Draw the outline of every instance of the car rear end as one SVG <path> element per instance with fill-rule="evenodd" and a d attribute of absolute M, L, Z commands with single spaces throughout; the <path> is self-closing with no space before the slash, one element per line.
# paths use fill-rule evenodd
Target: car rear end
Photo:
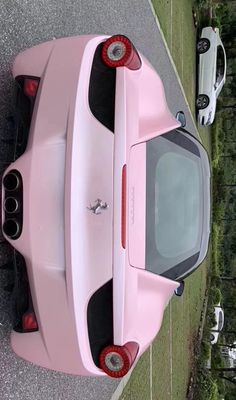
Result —
<path fill-rule="evenodd" d="M 16 159 L 3 174 L 3 233 L 15 250 L 16 258 L 20 258 L 23 267 L 18 269 L 27 286 L 22 288 L 27 299 L 19 308 L 19 296 L 16 296 L 17 313 L 11 338 L 12 346 L 16 353 L 26 359 L 44 367 L 75 374 L 100 375 L 104 374 L 94 365 L 90 350 L 86 318 L 88 301 L 93 292 L 109 280 L 112 275 L 111 239 L 112 235 L 111 213 L 112 209 L 113 133 L 93 116 L 89 104 L 88 94 L 97 90 L 92 84 L 91 73 L 96 47 L 106 38 L 89 36 L 52 41 L 28 50 L 17 57 L 12 70 L 18 84 L 17 107 L 17 130 Z M 80 220 L 78 207 L 75 211 L 76 215 L 71 215 L 71 200 L 82 207 L 89 219 L 90 214 L 87 208 L 97 195 L 109 201 L 108 220 L 104 220 L 103 216 L 95 223 L 93 239 L 88 237 L 90 230 L 88 226 L 89 222 Z M 83 282 L 80 294 L 83 298 L 82 330 L 78 330 L 76 316 L 81 311 L 74 302 L 71 269 L 79 270 L 78 282 Z M 91 270 L 83 264 L 88 261 L 84 254 L 81 267 L 71 261 L 70 248 L 77 245 L 78 234 L 81 245 L 87 247 L 91 239 Z M 67 242 L 66 235 L 69 223 L 68 217 L 74 225 L 74 234 L 71 242 Z M 17 209 L 9 212 L 6 209 L 6 201 L 10 197 L 17 201 Z M 26 89 L 28 81 L 33 87 L 34 77 L 38 83 L 37 90 L 33 96 Z M 78 170 L 71 172 L 73 159 L 81 158 L 81 163 Z M 89 200 L 84 206 L 84 192 L 92 190 Z M 101 225 L 103 229 L 103 240 L 96 246 L 95 236 L 99 243 L 100 229 Z M 100 271 L 94 271 L 95 260 L 101 263 Z M 89 183 L 80 193 L 79 188 L 87 178 Z M 18 182 L 7 188 L 6 182 L 13 179 Z M 82 113 L 77 103 L 81 101 L 84 105 Z M 17 287 L 19 280 L 19 271 L 17 277 Z M 101 175 L 102 179 L 96 183 Z"/>
<path fill-rule="evenodd" d="M 21 53 L 16 59 L 13 69 L 13 74 L 18 83 L 19 110 L 26 101 L 26 111 L 19 111 L 23 123 L 17 123 L 18 137 L 16 148 L 16 160 L 5 171 L 3 179 L 3 230 L 6 238 L 14 248 L 16 258 L 23 282 L 21 290 L 27 298 L 19 308 L 19 296 L 16 296 L 17 313 L 11 338 L 12 346 L 18 355 L 41 366 L 69 373 L 84 375 L 104 375 L 104 371 L 114 377 L 123 376 L 155 336 L 160 327 L 165 306 L 179 283 L 133 266 L 129 255 L 132 245 L 131 225 L 134 211 L 134 192 L 141 194 L 135 207 L 144 207 L 143 189 L 145 184 L 145 142 L 154 137 L 175 128 L 179 125 L 169 112 L 160 78 L 149 64 L 124 37 L 120 35 L 108 43 L 107 50 L 113 53 L 109 61 L 103 53 L 104 36 L 88 36 L 57 40 L 40 45 Z M 119 64 L 119 54 L 125 46 L 130 49 L 124 64 Z M 6 210 L 6 200 L 12 196 L 16 209 Z M 9 189 L 6 184 L 9 174 L 13 184 Z M 115 46 L 117 41 L 125 45 L 117 50 Z M 104 208 L 97 209 L 97 204 L 107 204 Z M 144 212 L 138 224 L 144 224 Z M 140 175 L 134 174 L 135 169 L 140 171 Z"/>

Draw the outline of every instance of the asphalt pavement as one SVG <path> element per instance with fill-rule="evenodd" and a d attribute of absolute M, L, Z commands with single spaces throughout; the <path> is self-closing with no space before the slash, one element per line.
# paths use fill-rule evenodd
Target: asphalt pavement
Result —
<path fill-rule="evenodd" d="M 134 44 L 149 60 L 158 72 L 164 83 L 168 104 L 173 114 L 180 110 L 185 111 L 187 118 L 187 128 L 194 134 L 195 129 L 178 82 L 164 45 L 148 0 L 0 0 L 0 167 L 1 171 L 12 159 L 12 136 L 6 118 L 11 112 L 13 108 L 13 81 L 11 77 L 11 66 L 16 54 L 22 50 L 44 41 L 65 36 L 88 34 L 109 34 L 122 33 L 130 37 Z M 14 355 L 10 348 L 9 342 L 10 326 L 10 295 L 2 288 L 12 282 L 11 271 L 0 269 L 0 399 L 41 400 L 109 400 L 117 386 L 119 382 L 108 378 L 98 378 L 76 377 L 46 370 L 35 366 L 20 359 Z M 9 248 L 0 235 L 0 265 L 7 263 L 10 258 Z"/>

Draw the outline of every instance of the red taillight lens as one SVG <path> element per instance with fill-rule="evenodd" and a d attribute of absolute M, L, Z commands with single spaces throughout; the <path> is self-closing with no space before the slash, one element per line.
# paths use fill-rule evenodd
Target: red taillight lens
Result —
<path fill-rule="evenodd" d="M 27 312 L 23 315 L 22 320 L 22 328 L 24 332 L 30 332 L 38 330 L 38 326 L 36 317 L 34 312 L 30 311 L 32 312 Z"/>
<path fill-rule="evenodd" d="M 23 89 L 26 96 L 33 98 L 36 96 L 38 88 L 39 82 L 39 80 L 34 78 L 26 78 L 24 81 L 24 87 Z"/>
<path fill-rule="evenodd" d="M 102 50 L 102 58 L 104 63 L 110 67 L 116 68 L 117 67 L 123 67 L 125 66 L 130 69 L 134 70 L 139 69 L 141 65 L 141 61 L 139 56 L 131 41 L 125 36 L 121 35 L 114 35 L 104 42 Z"/>
<path fill-rule="evenodd" d="M 124 376 L 129 370 L 132 364 L 132 357 L 129 351 L 125 346 L 121 346 L 111 345 L 104 348 L 100 354 L 99 361 L 100 366 L 103 371 L 108 375 L 115 378 L 120 378 Z"/>
<path fill-rule="evenodd" d="M 122 171 L 122 192 L 121 197 L 122 195 L 121 202 L 121 239 L 122 247 L 125 248 L 126 246 L 126 192 L 127 184 L 126 169 L 126 165 L 124 165 Z"/>

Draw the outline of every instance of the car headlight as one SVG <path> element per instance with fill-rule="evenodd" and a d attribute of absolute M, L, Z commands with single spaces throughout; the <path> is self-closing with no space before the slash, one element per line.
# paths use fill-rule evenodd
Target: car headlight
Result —
<path fill-rule="evenodd" d="M 210 111 L 208 115 L 208 120 L 207 118 L 206 125 L 208 125 L 211 121 L 212 111 Z"/>

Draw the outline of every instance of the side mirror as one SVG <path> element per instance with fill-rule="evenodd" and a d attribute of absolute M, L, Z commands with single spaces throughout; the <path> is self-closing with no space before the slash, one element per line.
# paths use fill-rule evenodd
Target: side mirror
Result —
<path fill-rule="evenodd" d="M 179 297 L 183 295 L 185 285 L 184 281 L 181 281 L 179 287 L 175 289 L 175 292 L 174 290 L 175 295 Z"/>
<path fill-rule="evenodd" d="M 177 111 L 176 118 L 179 123 L 180 121 L 181 127 L 185 127 L 186 125 L 186 119 L 185 115 L 183 111 L 179 111 L 178 113 Z"/>

